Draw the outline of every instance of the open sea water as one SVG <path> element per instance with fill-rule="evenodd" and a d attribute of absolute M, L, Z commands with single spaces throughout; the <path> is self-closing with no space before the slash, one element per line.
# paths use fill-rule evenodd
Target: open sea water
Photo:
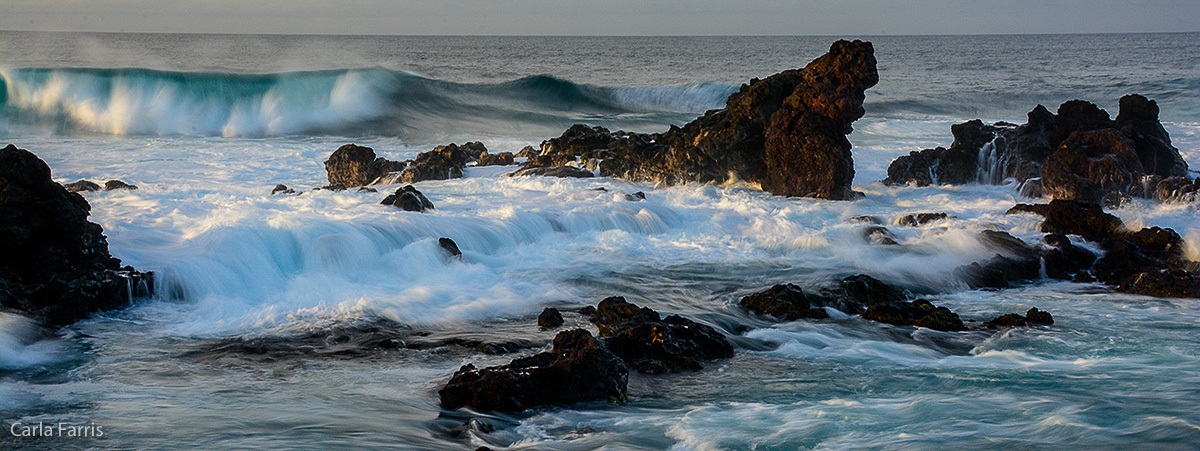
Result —
<path fill-rule="evenodd" d="M 660 131 L 718 107 L 742 83 L 803 65 L 827 51 L 833 37 L 453 37 L 83 34 L 0 32 L 0 142 L 31 150 L 49 163 L 56 181 L 122 179 L 141 189 L 85 194 L 115 257 L 160 276 L 156 297 L 49 333 L 22 317 L 0 312 L 0 423 L 95 425 L 103 437 L 17 437 L 0 430 L 0 448 L 144 448 L 651 449 L 1200 449 L 1200 301 L 1117 294 L 1101 285 L 1044 281 L 1001 291 L 971 291 L 952 276 L 954 267 L 991 256 L 975 235 L 994 228 L 1037 242 L 1039 218 L 1002 213 L 1023 199 L 1012 184 L 889 188 L 880 183 L 891 160 L 910 151 L 951 144 L 950 125 L 976 118 L 1020 123 L 1039 102 L 1050 109 L 1076 98 L 1095 102 L 1115 117 L 1119 96 L 1138 92 L 1158 102 L 1165 127 L 1192 169 L 1200 168 L 1200 34 L 864 37 L 874 43 L 882 81 L 866 93 L 866 116 L 854 124 L 855 188 L 867 196 L 851 202 L 776 197 L 747 186 L 655 186 L 608 179 L 508 178 L 504 167 L 467 168 L 465 178 L 416 184 L 438 208 L 422 215 L 378 205 L 381 193 L 309 191 L 326 183 L 323 162 L 340 144 L 371 145 L 380 156 L 399 161 L 448 142 L 482 141 L 492 153 L 535 146 L 577 122 L 643 132 Z M 567 326 L 590 327 L 574 310 L 612 295 L 712 325 L 730 337 L 738 353 L 695 373 L 630 377 L 629 401 L 539 409 L 516 414 L 442 410 L 436 392 L 460 365 L 499 365 L 547 346 L 555 332 L 537 329 L 535 316 L 547 305 L 566 311 Z M 1054 326 L 954 333 L 894 327 L 853 318 L 777 323 L 746 313 L 736 300 L 780 282 L 817 287 L 859 272 L 901 285 L 974 321 L 1035 307 L 1054 313 Z M 1186 238 L 1189 258 L 1200 259 L 1200 214 L 1196 205 L 1136 201 L 1112 211 L 1132 226 L 1170 226 Z M 870 214 L 889 219 L 915 212 L 948 212 L 955 217 L 916 228 L 889 224 L 903 246 L 872 246 L 848 218 Z M 410 348 L 367 351 L 354 346 L 366 334 L 403 336 Z M 435 346 L 447 342 L 521 344 L 516 354 L 491 355 L 474 346 Z M 436 239 L 453 238 L 464 253 L 462 262 L 444 259 Z M 278 182 L 306 192 L 299 196 L 268 195 Z M 461 430 L 473 417 L 491 427 Z M 631 202 L 624 194 L 645 191 L 645 201 Z"/>

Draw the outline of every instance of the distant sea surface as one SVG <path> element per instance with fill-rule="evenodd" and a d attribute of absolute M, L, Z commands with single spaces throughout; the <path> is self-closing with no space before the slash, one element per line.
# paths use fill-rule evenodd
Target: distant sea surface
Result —
<path fill-rule="evenodd" d="M 743 83 L 806 64 L 826 51 L 835 37 L 447 37 L 0 33 L 0 144 L 13 143 L 44 158 L 57 181 L 122 179 L 141 189 L 85 194 L 115 256 L 139 269 L 156 271 L 161 289 L 155 297 L 42 336 L 35 324 L 0 312 L 0 424 L 65 423 L 103 426 L 103 438 L 15 437 L 0 428 L 0 448 L 169 448 L 628 449 L 841 449 L 846 448 L 1195 449 L 1200 438 L 1200 301 L 1116 294 L 1102 285 L 1041 281 L 1002 291 L 972 291 L 952 276 L 954 268 L 992 255 L 974 236 L 993 228 L 1039 243 L 1038 218 L 1002 213 L 1023 199 L 1011 184 L 890 188 L 879 183 L 892 159 L 911 151 L 951 144 L 950 125 L 972 119 L 1024 123 L 1027 111 L 1076 99 L 1092 101 L 1115 117 L 1120 96 L 1137 92 L 1157 101 L 1165 127 L 1192 170 L 1200 169 L 1200 34 L 953 36 L 872 36 L 881 82 L 867 92 L 866 116 L 854 124 L 855 189 L 867 194 L 853 203 L 776 197 L 747 186 L 655 186 L 610 179 L 508 178 L 504 167 L 469 167 L 461 179 L 417 183 L 438 209 L 421 215 L 378 205 L 381 193 L 310 191 L 326 183 L 323 162 L 342 143 L 369 145 L 380 156 L 399 161 L 449 142 L 482 141 L 492 153 L 534 146 L 577 123 L 644 132 L 661 131 L 716 108 Z M 537 329 L 535 316 L 547 305 L 566 311 L 567 327 L 590 327 L 575 310 L 611 296 L 713 325 L 731 338 L 738 354 L 695 373 L 631 377 L 629 401 L 554 407 L 515 414 L 442 410 L 436 392 L 461 364 L 498 365 L 547 347 L 555 332 Z M 738 298 L 782 282 L 817 287 L 860 272 L 895 283 L 977 322 L 1035 307 L 1054 313 L 1055 325 L 1002 331 L 949 333 L 886 326 L 853 318 L 775 323 L 739 308 Z M 1191 259 L 1200 259 L 1200 215 L 1196 205 L 1133 201 L 1112 212 L 1132 226 L 1171 226 L 1185 238 Z M 902 246 L 874 246 L 848 218 L 868 214 L 889 220 L 915 212 L 948 212 L 954 217 L 919 227 L 888 224 Z M 382 326 L 414 342 L 408 349 L 364 350 L 354 344 Z M 516 353 L 492 356 L 473 346 L 416 346 L 444 342 L 519 343 Z M 462 262 L 443 259 L 437 238 L 452 237 L 464 253 Z M 268 194 L 279 183 L 307 192 L 299 196 Z M 492 427 L 462 430 L 471 417 Z"/>

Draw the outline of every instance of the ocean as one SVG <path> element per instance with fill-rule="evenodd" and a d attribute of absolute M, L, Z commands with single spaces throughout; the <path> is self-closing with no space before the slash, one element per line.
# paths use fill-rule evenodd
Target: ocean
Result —
<path fill-rule="evenodd" d="M 1158 102 L 1164 126 L 1192 170 L 1200 168 L 1200 34 L 949 36 L 872 36 L 880 75 L 851 134 L 859 200 L 835 201 L 774 196 L 749 186 L 656 186 L 605 178 L 504 177 L 513 167 L 467 167 L 464 178 L 416 184 L 438 208 L 422 215 L 378 204 L 390 186 L 377 193 L 312 191 L 327 183 L 323 161 L 343 143 L 365 144 L 392 161 L 408 159 L 439 144 L 482 141 L 492 153 L 536 146 L 576 123 L 643 132 L 661 131 L 716 108 L 744 82 L 802 66 L 825 52 L 836 37 L 470 37 L 103 34 L 0 32 L 0 144 L 14 143 L 47 161 L 57 182 L 124 180 L 139 190 L 86 193 L 92 220 L 103 226 L 113 256 L 157 275 L 158 293 L 124 310 L 104 313 L 44 336 L 30 320 L 0 311 L 0 424 L 71 424 L 103 428 L 101 437 L 17 437 L 0 430 L 0 447 L 29 448 L 514 449 L 1198 449 L 1200 438 L 1200 301 L 1119 294 L 1100 284 L 1039 281 L 999 291 L 971 290 L 952 275 L 954 268 L 992 255 L 975 237 L 981 229 L 1002 229 L 1029 242 L 1040 241 L 1039 218 L 1003 213 L 1024 199 L 1013 184 L 915 187 L 881 185 L 890 161 L 911 151 L 951 144 L 950 125 L 974 119 L 1020 123 L 1038 103 L 1052 110 L 1068 99 L 1090 100 L 1115 116 L 1120 96 L 1138 92 Z M 440 408 L 436 392 L 461 365 L 496 366 L 547 347 L 556 331 L 538 329 L 535 316 L 546 306 L 563 310 L 569 327 L 593 327 L 574 311 L 614 295 L 668 314 L 679 314 L 716 327 L 733 342 L 737 354 L 692 373 L 630 376 L 628 401 L 543 408 L 514 414 Z M 857 273 L 900 285 L 975 322 L 1036 307 L 1054 314 L 1055 325 L 994 331 L 946 332 L 889 326 L 849 317 L 818 321 L 773 322 L 742 310 L 737 299 L 781 282 L 820 287 Z M 1200 260 L 1200 208 L 1136 199 L 1111 212 L 1132 226 L 1171 226 L 1186 240 L 1188 257 Z M 888 224 L 903 246 L 876 246 L 862 239 L 862 225 L 846 220 L 864 214 L 890 219 L 917 212 L 947 212 L 952 218 L 917 227 Z M 355 347 L 363 336 L 400 335 L 411 347 L 381 350 Z M 464 253 L 461 262 L 444 258 L 437 238 L 451 237 Z M 463 343 L 513 344 L 516 352 L 497 355 Z M 269 194 L 276 183 L 306 192 L 301 196 Z"/>

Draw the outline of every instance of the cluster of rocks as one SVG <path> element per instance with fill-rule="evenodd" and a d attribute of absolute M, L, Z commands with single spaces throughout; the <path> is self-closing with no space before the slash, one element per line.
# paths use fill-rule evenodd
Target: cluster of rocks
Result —
<path fill-rule="evenodd" d="M 152 273 L 138 271 L 110 255 L 106 239 L 100 226 L 87 220 L 91 206 L 82 196 L 53 181 L 50 168 L 34 154 L 10 144 L 0 150 L 0 243 L 5 243 L 0 248 L 0 306 L 21 311 L 50 325 L 64 325 L 82 319 L 95 312 L 124 307 L 135 297 L 148 296 L 153 289 Z"/>
<path fill-rule="evenodd" d="M 681 128 L 676 126 L 662 133 L 640 134 L 575 124 L 559 137 L 543 142 L 539 154 L 530 156 L 522 174 L 582 176 L 582 169 L 597 170 L 600 175 L 636 181 L 673 185 L 687 183 L 724 183 L 733 178 L 761 186 L 764 190 L 778 195 L 844 199 L 856 197 L 850 188 L 854 173 L 850 142 L 846 138 L 852 122 L 863 116 L 864 91 L 879 82 L 872 44 L 866 41 L 836 41 L 828 52 L 801 69 L 785 71 L 762 80 L 754 79 L 728 98 L 724 109 L 713 110 Z M 535 169 L 572 167 L 576 170 Z"/>
<path fill-rule="evenodd" d="M 583 328 L 560 332 L 554 339 L 552 350 L 513 360 L 509 364 L 481 369 L 469 364 L 458 370 L 438 393 L 443 407 L 450 409 L 466 406 L 481 409 L 503 411 L 518 411 L 540 406 L 593 401 L 623 401 L 626 397 L 630 368 L 648 375 L 702 369 L 702 361 L 732 357 L 733 348 L 724 335 L 711 327 L 674 315 L 663 318 L 656 311 L 633 304 L 620 297 L 610 297 L 580 312 L 595 322 L 599 332 L 599 339 Z M 538 317 L 541 327 L 557 327 L 564 322 L 559 312 L 549 309 Z"/>
<path fill-rule="evenodd" d="M 1008 214 L 1031 213 L 1044 217 L 1041 230 L 1048 233 L 1046 241 L 1060 243 L 1066 240 L 1065 234 L 1077 235 L 1096 243 L 1104 250 L 1104 255 L 1094 259 L 1090 273 L 1097 280 L 1114 287 L 1117 291 L 1161 297 L 1200 297 L 1200 265 L 1185 258 L 1183 240 L 1173 229 L 1150 227 L 1135 231 L 1128 229 L 1120 219 L 1103 211 L 1098 204 L 1080 201 L 1054 200 L 1046 204 L 1019 204 L 1008 210 Z M 1070 260 L 1086 257 L 1077 249 L 1062 248 L 1062 254 L 1055 257 Z M 1051 258 L 1046 258 L 1047 272 L 1051 272 Z"/>
<path fill-rule="evenodd" d="M 979 183 L 999 184 L 1010 178 L 1023 183 L 1022 193 L 1031 197 L 1047 196 L 1053 199 L 1088 201 L 1092 203 L 1113 205 L 1130 196 L 1157 199 L 1165 201 L 1194 200 L 1200 187 L 1200 181 L 1188 178 L 1188 167 L 1159 120 L 1159 109 L 1155 101 L 1134 93 L 1120 98 L 1118 116 L 1113 120 L 1106 111 L 1089 102 L 1075 99 L 1062 104 L 1055 115 L 1040 105 L 1028 114 L 1028 122 L 1020 126 L 1003 122 L 988 124 L 975 120 L 952 126 L 953 144 L 948 148 L 927 149 L 897 158 L 888 168 L 887 184 L 914 184 L 918 185 Z"/>
<path fill-rule="evenodd" d="M 793 284 L 781 284 L 741 298 L 738 304 L 752 312 L 786 321 L 828 318 L 828 307 L 849 315 L 857 314 L 864 319 L 899 326 L 917 326 L 946 332 L 967 330 L 966 326 L 957 314 L 945 307 L 936 306 L 926 299 L 909 300 L 910 296 L 906 291 L 866 275 L 855 275 L 840 280 L 837 286 L 807 291 Z M 1050 314 L 1033 308 L 1023 318 L 1020 324 L 1012 320 L 1011 314 L 987 322 L 988 327 L 1003 326 L 1024 326 L 1028 324 L 1053 324 Z"/>
<path fill-rule="evenodd" d="M 102 189 L 106 191 L 121 190 L 136 190 L 138 187 L 119 180 L 110 180 L 104 183 L 103 187 L 97 183 L 84 179 L 78 181 L 63 185 L 66 190 L 73 193 L 82 192 L 96 192 Z"/>
<path fill-rule="evenodd" d="M 377 156 L 372 148 L 353 144 L 346 144 L 335 150 L 324 163 L 328 176 L 329 186 L 340 186 L 346 188 L 379 184 L 407 183 L 409 184 L 427 180 L 443 180 L 462 177 L 462 172 L 466 165 L 474 160 L 477 166 L 502 165 L 514 165 L 514 155 L 510 152 L 503 152 L 496 154 L 489 154 L 485 146 L 479 142 L 469 142 L 462 145 L 452 144 L 438 146 L 432 150 L 418 154 L 414 160 L 393 161 Z"/>

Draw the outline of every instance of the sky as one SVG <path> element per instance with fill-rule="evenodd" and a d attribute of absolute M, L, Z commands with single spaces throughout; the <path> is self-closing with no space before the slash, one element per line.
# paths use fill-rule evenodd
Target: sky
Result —
<path fill-rule="evenodd" d="M 195 0 L 0 0 L 0 30 L 135 32 L 433 35 L 860 35 L 1184 32 L 1200 32 L 1200 0 L 748 0 L 728 1 L 706 0 Z"/>

